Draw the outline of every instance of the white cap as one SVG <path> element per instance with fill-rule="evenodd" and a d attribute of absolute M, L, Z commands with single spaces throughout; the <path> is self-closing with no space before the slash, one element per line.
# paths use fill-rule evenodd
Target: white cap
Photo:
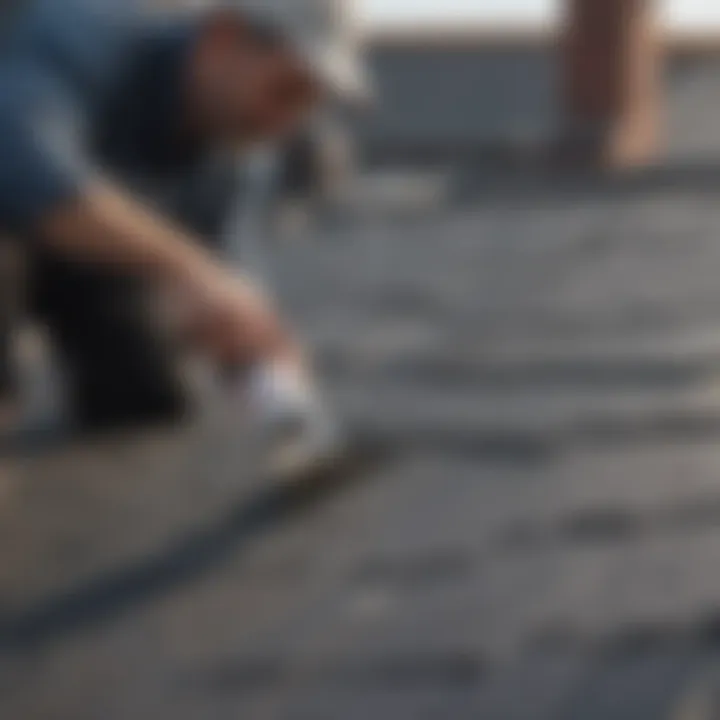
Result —
<path fill-rule="evenodd" d="M 308 64 L 330 94 L 345 102 L 361 105 L 370 103 L 374 94 L 371 79 L 362 59 L 359 44 L 351 29 L 338 26 L 338 20 L 343 20 L 338 15 L 337 0 L 232 0 L 224 5 L 248 12 L 251 16 L 280 32 L 291 44 Z"/>

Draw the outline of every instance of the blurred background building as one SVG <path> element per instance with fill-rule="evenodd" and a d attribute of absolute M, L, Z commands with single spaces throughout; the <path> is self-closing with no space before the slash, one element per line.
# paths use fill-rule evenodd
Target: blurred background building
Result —
<path fill-rule="evenodd" d="M 720 127 L 715 118 L 720 106 L 720 34 L 707 29 L 661 28 L 658 3 L 590 1 L 565 3 L 565 14 L 559 23 L 516 22 L 493 28 L 484 23 L 396 24 L 378 28 L 368 35 L 368 60 L 378 84 L 377 111 L 359 128 L 363 144 L 373 156 L 433 157 L 438 158 L 543 153 L 553 146 L 562 131 L 579 136 L 600 132 L 603 122 L 614 127 L 614 159 L 703 159 L 720 151 Z M 634 8 L 635 24 L 627 14 Z M 587 123 L 579 122 L 585 114 Z"/>

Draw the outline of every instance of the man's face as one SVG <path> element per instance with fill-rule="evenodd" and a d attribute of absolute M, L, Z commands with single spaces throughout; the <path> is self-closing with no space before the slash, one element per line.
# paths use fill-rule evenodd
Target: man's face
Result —
<path fill-rule="evenodd" d="M 243 40 L 220 47 L 216 57 L 216 97 L 218 128 L 224 139 L 237 142 L 252 142 L 281 139 L 297 129 L 317 100 L 318 92 L 308 71 L 297 57 L 284 48 L 270 47 L 248 40 Z"/>

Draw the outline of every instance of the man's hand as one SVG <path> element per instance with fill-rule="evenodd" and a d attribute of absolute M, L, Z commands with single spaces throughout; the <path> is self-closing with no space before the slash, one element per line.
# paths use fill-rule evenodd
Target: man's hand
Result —
<path fill-rule="evenodd" d="M 293 344 L 282 328 L 270 301 L 247 279 L 234 276 L 208 253 L 200 241 L 115 189 L 104 185 L 90 187 L 81 197 L 58 209 L 40 223 L 39 233 L 45 244 L 59 254 L 79 262 L 109 266 L 146 278 L 162 287 L 168 287 L 175 291 L 187 309 L 193 335 L 198 343 L 224 366 L 243 366 L 257 360 L 294 356 Z"/>
<path fill-rule="evenodd" d="M 198 344 L 208 352 L 224 367 L 244 367 L 259 359 L 291 357 L 295 352 L 288 335 L 281 326 L 278 315 L 269 298 L 247 277 L 230 275 L 222 268 L 218 272 L 197 276 L 186 289 L 189 293 L 191 330 Z"/>

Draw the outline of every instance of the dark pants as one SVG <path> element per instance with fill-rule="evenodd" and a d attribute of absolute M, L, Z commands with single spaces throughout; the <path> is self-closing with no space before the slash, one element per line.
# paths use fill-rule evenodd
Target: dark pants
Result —
<path fill-rule="evenodd" d="M 182 382 L 177 349 L 167 334 L 160 331 L 155 314 L 149 306 L 150 296 L 141 281 L 118 270 L 70 262 L 42 250 L 31 253 L 29 265 L 30 311 L 47 329 L 68 381 L 73 414 L 80 426 L 86 429 L 99 430 L 179 419 L 191 408 L 190 398 Z M 218 236 L 228 205 L 237 195 L 236 176 L 227 169 L 222 173 L 196 174 L 176 187 L 153 198 L 163 211 L 208 242 Z M 145 196 L 152 194 L 144 187 Z"/>
<path fill-rule="evenodd" d="M 35 257 L 32 267 L 31 312 L 46 327 L 69 384 L 68 393 L 76 420 L 82 428 L 99 430 L 115 427 L 180 418 L 189 408 L 187 395 L 181 381 L 176 355 L 170 342 L 154 323 L 148 295 L 136 281 L 120 273 L 72 264 L 46 255 Z"/>

